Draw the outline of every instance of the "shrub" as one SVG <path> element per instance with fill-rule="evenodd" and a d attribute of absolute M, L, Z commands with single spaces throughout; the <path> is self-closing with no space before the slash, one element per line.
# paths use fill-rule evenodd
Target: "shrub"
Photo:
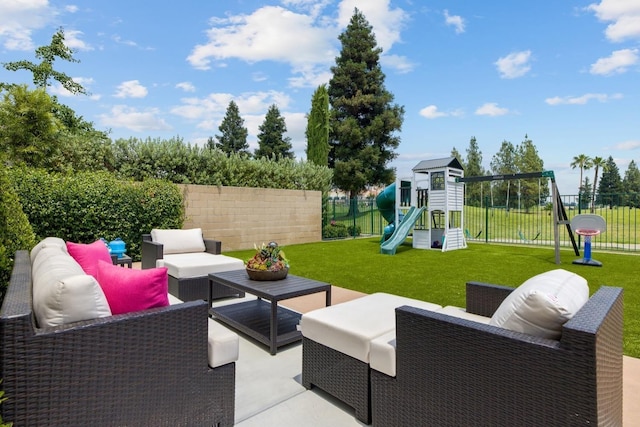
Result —
<path fill-rule="evenodd" d="M 360 236 L 361 232 L 361 227 L 358 225 L 351 225 L 347 227 L 348 235 L 351 236 L 355 237 Z"/>
<path fill-rule="evenodd" d="M 13 259 L 16 251 L 22 249 L 29 250 L 35 245 L 35 239 L 34 232 L 24 212 L 7 174 L 7 169 L 3 167 L 0 170 L 0 304 L 2 302 L 10 277 L 13 266 Z M 0 164 L 4 164 L 1 159 Z"/>
<path fill-rule="evenodd" d="M 323 238 L 327 239 L 344 238 L 348 236 L 348 232 L 347 227 L 345 224 L 333 221 L 325 227 L 324 226 L 323 233 Z"/>
<path fill-rule="evenodd" d="M 13 168 L 10 172 L 11 180 L 22 203 L 24 211 L 31 223 L 38 239 L 53 235 L 69 241 L 89 243 L 102 237 L 109 241 L 119 237 L 126 242 L 128 254 L 135 260 L 139 259 L 141 235 L 149 232 L 153 228 L 181 228 L 184 220 L 184 211 L 180 189 L 174 184 L 155 179 L 151 179 L 140 182 L 121 180 L 106 172 L 86 172 L 70 175 L 48 173 L 42 170 L 22 168 Z"/>

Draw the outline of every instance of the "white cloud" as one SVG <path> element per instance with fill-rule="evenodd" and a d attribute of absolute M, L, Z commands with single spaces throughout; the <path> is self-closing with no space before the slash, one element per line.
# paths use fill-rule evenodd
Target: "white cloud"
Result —
<path fill-rule="evenodd" d="M 419 113 L 422 116 L 428 119 L 433 119 L 447 116 L 447 114 L 438 110 L 437 106 L 433 105 L 429 105 L 429 106 L 422 108 Z"/>
<path fill-rule="evenodd" d="M 638 149 L 640 148 L 640 140 L 631 140 L 627 141 L 624 141 L 615 145 L 614 148 L 618 150 L 622 150 L 626 151 Z"/>
<path fill-rule="evenodd" d="M 475 113 L 476 115 L 495 116 L 500 116 L 505 115 L 509 113 L 508 109 L 504 108 L 498 107 L 497 103 L 485 103 L 476 110 Z"/>
<path fill-rule="evenodd" d="M 48 0 L 38 0 L 6 1 L 0 1 L 0 41 L 6 49 L 11 50 L 29 51 L 34 49 L 34 45 L 31 37 L 33 31 L 41 29 L 54 20 L 58 14 L 56 10 L 50 6 Z"/>
<path fill-rule="evenodd" d="M 605 34 L 608 39 L 613 42 L 620 42 L 629 39 L 636 39 L 640 38 L 640 3 L 636 0 L 603 0 L 598 3 L 589 4 L 587 10 L 593 11 L 599 20 L 605 22 L 611 22 L 605 30 Z"/>
<path fill-rule="evenodd" d="M 503 57 L 499 58 L 495 63 L 501 78 L 505 78 L 509 79 L 521 77 L 527 73 L 531 68 L 529 62 L 531 59 L 531 53 L 530 49 L 525 51 L 515 52 Z"/>
<path fill-rule="evenodd" d="M 610 100 L 622 99 L 623 95 L 618 93 L 610 95 L 606 94 L 588 93 L 581 96 L 575 97 L 558 97 L 558 96 L 546 99 L 545 102 L 550 105 L 583 105 L 592 100 L 596 100 L 600 102 L 607 102 Z"/>
<path fill-rule="evenodd" d="M 119 98 L 143 98 L 147 96 L 148 92 L 147 88 L 140 84 L 139 80 L 132 80 L 130 81 L 126 81 L 122 83 L 118 86 L 117 91 L 114 97 Z"/>
<path fill-rule="evenodd" d="M 74 30 L 65 30 L 64 34 L 65 38 L 65 44 L 68 48 L 73 49 L 84 51 L 89 51 L 94 50 L 93 47 L 88 44 L 80 38 L 84 33 L 80 31 Z"/>
<path fill-rule="evenodd" d="M 465 30 L 465 20 L 461 16 L 457 15 L 449 15 L 449 11 L 445 9 L 444 13 L 445 21 L 446 25 L 454 27 L 457 34 L 462 34 Z"/>
<path fill-rule="evenodd" d="M 380 58 L 380 64 L 384 67 L 392 68 L 396 70 L 399 74 L 403 74 L 411 72 L 414 68 L 415 64 L 409 61 L 407 57 L 403 56 L 393 55 L 382 55 Z"/>
<path fill-rule="evenodd" d="M 597 59 L 596 63 L 591 65 L 590 70 L 591 74 L 603 75 L 620 74 L 626 72 L 629 66 L 636 65 L 639 61 L 639 49 L 623 49 L 612 52 L 610 57 Z"/>
<path fill-rule="evenodd" d="M 165 120 L 159 117 L 159 110 L 154 108 L 147 109 L 140 111 L 134 108 L 123 105 L 116 105 L 111 109 L 110 114 L 99 114 L 98 118 L 101 125 L 112 128 L 124 128 L 136 132 L 168 131 L 173 128 L 165 122 Z"/>
<path fill-rule="evenodd" d="M 195 86 L 190 82 L 181 82 L 175 85 L 176 88 L 181 89 L 185 92 L 195 92 L 196 90 Z"/>
<path fill-rule="evenodd" d="M 49 87 L 49 92 L 54 95 L 57 95 L 63 97 L 71 97 L 78 96 L 65 89 L 61 84 L 57 83 Z M 91 84 L 95 83 L 94 79 L 92 78 L 74 77 L 76 78 L 72 78 L 73 81 L 83 86 L 84 90 L 90 91 Z M 100 95 L 91 95 L 90 98 L 94 100 L 100 99 Z"/>
<path fill-rule="evenodd" d="M 292 76 L 289 80 L 291 87 L 313 87 L 327 81 L 328 71 L 339 51 L 338 35 L 348 24 L 355 7 L 361 10 L 373 28 L 377 42 L 385 54 L 400 40 L 400 32 L 408 18 L 408 14 L 399 8 L 392 9 L 389 0 L 370 0 L 365 3 L 360 0 L 343 0 L 338 7 L 338 16 L 322 15 L 322 11 L 332 1 L 284 0 L 281 6 L 264 6 L 248 14 L 228 15 L 223 18 L 215 17 L 210 20 L 211 27 L 207 32 L 207 41 L 194 47 L 186 60 L 196 69 L 207 70 L 214 66 L 224 66 L 225 60 L 236 59 L 250 63 L 261 61 L 275 61 L 291 65 Z M 401 72 L 407 72 L 413 67 L 406 58 L 398 56 L 385 56 L 380 59 Z"/>

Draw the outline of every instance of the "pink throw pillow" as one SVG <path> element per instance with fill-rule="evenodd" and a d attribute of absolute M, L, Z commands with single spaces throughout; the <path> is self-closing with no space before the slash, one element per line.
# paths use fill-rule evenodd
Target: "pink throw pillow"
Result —
<path fill-rule="evenodd" d="M 166 267 L 154 268 L 142 270 L 123 268 L 100 260 L 97 270 L 97 281 L 101 286 L 113 315 L 138 311 L 151 308 L 168 306 L 168 275 Z"/>
<path fill-rule="evenodd" d="M 97 278 L 96 273 L 97 271 L 98 261 L 102 260 L 108 263 L 112 263 L 108 248 L 102 240 L 98 240 L 93 243 L 89 244 L 66 242 L 67 251 L 78 263 L 82 268 L 85 273 L 94 277 Z"/>

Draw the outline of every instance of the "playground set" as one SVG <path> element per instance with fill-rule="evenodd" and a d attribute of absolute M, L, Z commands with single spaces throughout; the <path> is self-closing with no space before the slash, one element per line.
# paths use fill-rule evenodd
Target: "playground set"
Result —
<path fill-rule="evenodd" d="M 455 157 L 420 161 L 412 170 L 412 177 L 398 179 L 378 194 L 376 201 L 379 211 L 388 223 L 381 238 L 380 253 L 394 255 L 401 244 L 412 234 L 412 247 L 418 249 L 433 249 L 443 251 L 467 248 L 466 238 L 470 237 L 469 231 L 464 228 L 464 183 L 473 182 L 548 178 L 551 184 L 555 250 L 555 262 L 560 265 L 560 246 L 559 227 L 565 225 L 576 256 L 580 254 L 573 232 L 586 238 L 584 259 L 573 261 L 577 264 L 601 267 L 601 263 L 591 259 L 591 238 L 606 230 L 605 220 L 597 215 L 576 215 L 570 222 L 557 188 L 553 171 L 547 171 L 513 174 L 464 177 L 463 167 Z"/>

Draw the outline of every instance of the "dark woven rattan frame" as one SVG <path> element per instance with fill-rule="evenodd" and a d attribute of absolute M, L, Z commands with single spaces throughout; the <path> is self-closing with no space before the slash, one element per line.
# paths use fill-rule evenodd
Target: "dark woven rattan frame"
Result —
<path fill-rule="evenodd" d="M 367 424 L 371 423 L 370 369 L 368 364 L 307 338 L 303 337 L 302 362 L 302 383 L 305 388 L 311 389 L 314 385 L 355 409 L 355 415 L 357 419 Z"/>
<path fill-rule="evenodd" d="M 7 400 L 0 406 L 3 420 L 19 426 L 232 426 L 234 422 L 235 388 L 235 363 L 213 369 L 207 365 L 207 304 L 197 301 L 53 327 L 37 328 L 32 310 L 31 269 L 28 251 L 18 251 L 8 289 L 0 313 L 0 376 Z"/>
<path fill-rule="evenodd" d="M 371 372 L 372 396 L 372 422 L 376 426 L 622 426 L 623 289 L 602 286 L 574 317 L 564 325 L 561 340 L 549 340 L 406 306 L 396 309 L 396 378 L 375 371 Z M 467 307 L 482 307 L 475 314 L 492 315 L 499 302 L 513 289 L 477 283 L 467 283 Z"/>
<path fill-rule="evenodd" d="M 179 279 L 169 275 L 169 293 L 184 301 L 203 300 L 207 301 L 209 296 L 209 286 L 208 275 L 199 277 Z M 141 267 L 144 269 L 156 267 L 156 261 L 163 258 L 163 245 L 161 244 L 152 242 L 149 234 L 142 235 L 141 258 L 142 258 Z M 244 297 L 246 293 L 218 284 L 214 284 L 212 291 L 212 299 L 217 299 L 231 297 Z M 213 239 L 204 239 L 205 245 L 205 251 L 212 254 L 221 254 L 221 242 Z"/>

